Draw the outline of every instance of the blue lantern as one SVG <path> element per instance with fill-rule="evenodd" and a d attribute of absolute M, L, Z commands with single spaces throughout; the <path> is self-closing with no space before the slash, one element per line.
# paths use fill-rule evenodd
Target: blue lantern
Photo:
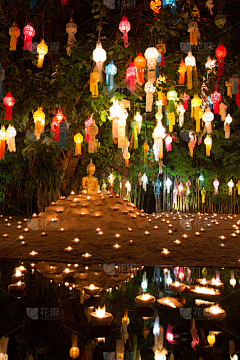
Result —
<path fill-rule="evenodd" d="M 156 67 L 156 80 L 157 80 L 160 74 L 159 73 L 159 65 L 161 64 L 162 56 L 160 52 L 158 52 L 158 55 Z"/>
<path fill-rule="evenodd" d="M 176 5 L 175 0 L 163 0 L 163 6 L 165 7 L 169 6 L 172 7 L 176 7 Z"/>
<path fill-rule="evenodd" d="M 106 77 L 106 84 L 108 87 L 108 91 L 109 91 L 113 90 L 114 86 L 114 75 L 116 75 L 117 71 L 117 67 L 114 65 L 113 60 L 109 62 L 109 64 L 105 67 Z"/>
<path fill-rule="evenodd" d="M 204 174 L 200 174 L 199 179 L 200 184 L 199 188 L 202 189 L 203 183 L 205 179 L 203 175 Z"/>

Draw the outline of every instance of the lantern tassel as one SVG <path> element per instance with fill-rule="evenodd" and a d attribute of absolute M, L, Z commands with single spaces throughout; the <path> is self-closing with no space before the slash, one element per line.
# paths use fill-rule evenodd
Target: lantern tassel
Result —
<path fill-rule="evenodd" d="M 128 34 L 129 33 L 125 32 L 123 34 L 124 43 L 124 47 L 127 48 L 128 46 Z"/>
<path fill-rule="evenodd" d="M 9 50 L 11 51 L 15 51 L 16 50 L 17 42 L 17 38 L 15 36 L 11 36 L 10 42 L 10 46 Z"/>
<path fill-rule="evenodd" d="M 98 61 L 96 64 L 97 71 L 99 75 L 100 82 L 102 83 L 103 81 L 103 72 L 102 74 L 103 68 L 103 63 L 102 61 Z"/>
<path fill-rule="evenodd" d="M 81 155 L 81 143 L 76 143 L 75 151 L 75 155 Z"/>
<path fill-rule="evenodd" d="M 6 106 L 6 110 L 5 117 L 6 120 L 12 120 L 12 107 L 10 106 Z"/>
<path fill-rule="evenodd" d="M 188 90 L 191 90 L 192 88 L 192 66 L 190 65 L 188 65 L 187 70 L 187 86 Z"/>

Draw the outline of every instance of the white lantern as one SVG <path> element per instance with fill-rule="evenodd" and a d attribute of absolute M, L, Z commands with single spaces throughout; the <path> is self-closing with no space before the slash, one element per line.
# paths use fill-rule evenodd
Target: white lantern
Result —
<path fill-rule="evenodd" d="M 216 60 L 215 59 L 211 59 L 210 55 L 209 57 L 208 55 L 207 62 L 205 64 L 206 69 L 209 70 L 213 70 L 211 69 L 215 68 L 216 64 Z"/>
<path fill-rule="evenodd" d="M 156 91 L 156 87 L 154 86 L 153 82 L 148 81 L 145 85 L 146 99 L 146 112 L 151 112 L 152 110 L 153 97 L 153 93 Z"/>
<path fill-rule="evenodd" d="M 112 120 L 112 138 L 114 143 L 117 143 L 118 139 L 118 122 L 120 118 L 121 118 L 123 113 L 123 109 L 120 105 L 118 101 L 114 97 L 113 102 L 113 104 L 109 109 L 110 114 L 109 119 Z"/>
<path fill-rule="evenodd" d="M 168 178 L 165 183 L 167 187 L 167 193 L 171 192 L 170 191 L 170 188 L 172 184 L 172 181 Z"/>
<path fill-rule="evenodd" d="M 227 140 L 230 136 L 230 125 L 232 122 L 232 118 L 229 113 L 225 119 L 224 125 L 225 137 Z"/>
<path fill-rule="evenodd" d="M 222 102 L 221 101 L 219 108 L 220 108 L 221 120 L 224 121 L 227 115 L 227 105 L 226 105 Z"/>
<path fill-rule="evenodd" d="M 206 129 L 208 134 L 210 134 L 212 131 L 212 127 L 211 122 L 212 122 L 214 118 L 214 114 L 211 111 L 209 107 L 210 106 L 208 106 L 205 112 L 202 117 L 202 118 L 205 123 Z"/>
<path fill-rule="evenodd" d="M 160 121 L 154 129 L 152 136 L 154 140 L 154 147 L 155 159 L 157 162 L 160 158 L 160 161 L 163 157 L 163 141 L 166 136 L 165 131 L 165 129 Z"/>
<path fill-rule="evenodd" d="M 140 134 L 141 130 L 142 121 L 142 117 L 140 113 L 138 112 L 137 112 L 134 118 L 137 122 L 138 126 L 137 127 L 137 133 Z"/>
<path fill-rule="evenodd" d="M 93 52 L 93 59 L 96 63 L 97 71 L 99 74 L 100 78 L 100 82 L 104 81 L 103 80 L 102 74 L 103 64 L 106 59 L 106 52 L 102 47 L 101 41 L 98 41 L 96 45 L 96 49 Z"/>
<path fill-rule="evenodd" d="M 77 25 L 74 23 L 72 18 L 70 18 L 70 20 L 68 24 L 66 26 L 66 31 L 68 34 L 68 45 L 66 51 L 67 49 L 67 53 L 70 57 L 71 53 L 71 47 L 69 46 L 73 45 L 73 43 L 75 40 L 75 34 L 77 31 Z"/>
<path fill-rule="evenodd" d="M 194 56 L 193 56 L 191 51 L 190 50 L 186 58 L 185 59 L 185 65 L 188 66 L 192 66 L 190 67 L 196 66 L 196 60 Z"/>
<path fill-rule="evenodd" d="M 147 77 L 148 81 L 153 82 L 156 80 L 156 68 L 158 55 L 158 51 L 157 48 L 153 47 L 148 47 L 150 48 L 147 48 L 144 55 L 147 60 L 147 65 L 148 69 L 147 72 Z"/>
<path fill-rule="evenodd" d="M 9 125 L 6 131 L 6 141 L 8 146 L 8 150 L 11 152 L 16 152 L 16 147 L 15 143 L 16 131 L 14 127 L 10 125 Z"/>
<path fill-rule="evenodd" d="M 184 122 L 184 114 L 186 110 L 185 111 L 184 106 L 183 104 L 179 104 L 177 107 L 177 112 L 179 116 L 179 126 L 182 127 Z"/>
<path fill-rule="evenodd" d="M 234 185 L 234 183 L 232 179 L 228 182 L 229 192 L 228 191 L 229 196 L 232 196 L 232 189 Z"/>
<path fill-rule="evenodd" d="M 147 189 L 148 178 L 145 172 L 144 175 L 142 177 L 143 188 L 145 192 Z"/>

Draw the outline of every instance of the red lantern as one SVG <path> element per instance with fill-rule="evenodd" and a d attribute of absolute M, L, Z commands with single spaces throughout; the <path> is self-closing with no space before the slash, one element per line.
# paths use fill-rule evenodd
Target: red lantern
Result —
<path fill-rule="evenodd" d="M 137 71 L 138 81 L 141 83 L 139 84 L 144 84 L 144 74 L 143 69 L 146 65 L 146 60 L 143 56 L 142 53 L 139 53 L 137 57 L 134 60 L 134 64 L 137 69 Z"/>
<path fill-rule="evenodd" d="M 134 78 L 135 80 L 136 73 L 136 69 L 134 65 L 134 63 L 130 63 L 126 71 L 126 78 L 127 82 L 129 85 L 130 92 L 131 91 L 135 91 Z"/>
<path fill-rule="evenodd" d="M 169 134 L 168 134 L 165 139 L 165 145 L 167 152 L 170 151 L 172 151 L 172 145 L 171 145 L 173 140 L 172 136 Z"/>
<path fill-rule="evenodd" d="M 36 36 L 35 35 L 35 31 L 33 27 L 28 23 L 23 29 L 23 33 L 25 37 L 24 40 L 24 45 L 23 50 L 27 50 L 32 51 L 32 37 Z"/>
<path fill-rule="evenodd" d="M 65 120 L 65 116 L 63 114 L 61 109 L 59 109 L 55 115 L 52 120 L 51 127 L 51 132 L 54 132 L 54 136 L 53 141 L 59 142 L 60 133 L 59 129 L 59 125 L 64 118 Z"/>
<path fill-rule="evenodd" d="M 217 92 L 217 89 L 210 97 L 212 102 L 213 102 L 214 109 L 214 113 L 219 113 L 219 103 L 221 100 L 221 93 Z"/>
<path fill-rule="evenodd" d="M 131 25 L 129 21 L 123 16 L 123 18 L 119 25 L 119 29 L 123 34 L 124 43 L 124 47 L 127 48 L 128 46 L 128 33 L 130 30 L 131 29 Z"/>
<path fill-rule="evenodd" d="M 184 104 L 184 109 L 187 110 L 188 110 L 188 102 L 190 98 L 191 97 L 187 94 L 185 92 L 183 96 Z"/>
<path fill-rule="evenodd" d="M 215 53 L 215 54 L 218 59 L 218 77 L 222 75 L 224 70 L 224 57 L 225 57 L 227 53 L 226 49 L 221 42 L 220 42 L 218 47 L 216 48 Z"/>
<path fill-rule="evenodd" d="M 5 119 L 8 120 L 12 120 L 12 107 L 13 107 L 15 103 L 15 99 L 12 96 L 10 92 L 8 92 L 6 96 L 3 99 L 3 103 L 6 107 Z"/>

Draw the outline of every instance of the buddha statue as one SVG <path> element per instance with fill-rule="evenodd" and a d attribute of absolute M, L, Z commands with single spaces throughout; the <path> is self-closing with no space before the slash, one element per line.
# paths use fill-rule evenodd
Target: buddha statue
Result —
<path fill-rule="evenodd" d="M 92 162 L 92 158 L 91 160 L 87 167 L 87 171 L 88 175 L 82 178 L 82 186 L 83 190 L 87 190 L 88 193 L 96 193 L 98 189 L 98 182 L 97 178 L 93 176 L 95 172 L 95 166 Z"/>

